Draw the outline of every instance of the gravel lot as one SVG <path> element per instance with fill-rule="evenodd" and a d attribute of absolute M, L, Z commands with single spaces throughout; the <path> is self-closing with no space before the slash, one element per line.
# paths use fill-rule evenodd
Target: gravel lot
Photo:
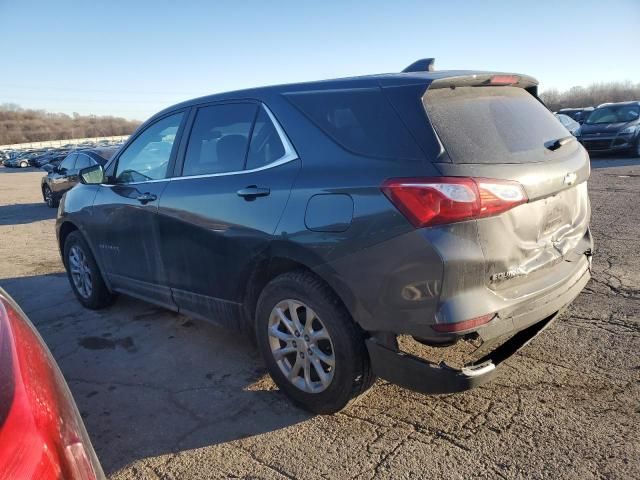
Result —
<path fill-rule="evenodd" d="M 593 210 L 592 226 L 596 242 L 593 280 L 558 322 L 502 367 L 495 382 L 465 394 L 425 396 L 379 381 L 369 393 L 343 413 L 331 416 L 312 416 L 292 406 L 267 378 L 257 352 L 249 341 L 217 327 L 122 297 L 109 309 L 96 313 L 82 309 L 69 288 L 55 243 L 54 210 L 46 208 L 39 193 L 40 171 L 0 169 L 0 285 L 13 295 L 43 335 L 69 383 L 105 472 L 112 479 L 291 478 L 640 478 L 640 159 L 595 160 L 590 187 Z"/>

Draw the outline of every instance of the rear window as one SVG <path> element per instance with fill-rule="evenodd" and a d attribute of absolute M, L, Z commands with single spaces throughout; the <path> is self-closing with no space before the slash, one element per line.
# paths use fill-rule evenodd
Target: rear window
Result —
<path fill-rule="evenodd" d="M 423 99 L 427 113 L 448 154 L 454 163 L 525 163 L 542 161 L 552 152 L 545 147 L 545 143 L 567 136 L 567 131 L 548 109 L 524 89 L 513 87 L 460 87 L 455 89 L 444 88 L 428 90 Z"/>
<path fill-rule="evenodd" d="M 421 159 L 423 154 L 379 88 L 371 89 L 354 89 L 296 93 L 286 94 L 287 98 L 314 123 L 337 143 L 350 152 L 373 157 L 388 158 Z"/>

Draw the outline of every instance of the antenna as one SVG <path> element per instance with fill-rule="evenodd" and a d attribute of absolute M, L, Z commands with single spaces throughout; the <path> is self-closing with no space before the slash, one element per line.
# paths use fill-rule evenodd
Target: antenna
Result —
<path fill-rule="evenodd" d="M 425 58 L 416 61 L 407 67 L 402 71 L 403 73 L 412 72 L 419 72 L 430 71 L 428 72 L 434 71 L 434 67 L 435 59 L 433 58 Z"/>

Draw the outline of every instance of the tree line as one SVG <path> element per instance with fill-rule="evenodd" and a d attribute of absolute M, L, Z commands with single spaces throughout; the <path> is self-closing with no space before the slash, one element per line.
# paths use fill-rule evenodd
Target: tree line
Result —
<path fill-rule="evenodd" d="M 112 116 L 103 116 L 56 113 L 52 113 L 42 110 L 24 109 L 14 104 L 1 104 L 0 109 L 0 144 L 8 144 L 67 139 L 123 135 L 129 135 L 139 126 L 140 122 Z M 595 83 L 586 87 L 575 86 L 565 91 L 554 89 L 545 90 L 539 95 L 552 112 L 562 108 L 596 106 L 602 103 L 635 100 L 640 100 L 640 83 L 622 82 Z"/>
<path fill-rule="evenodd" d="M 125 135 L 131 134 L 139 125 L 139 121 L 110 116 L 80 115 L 76 113 L 69 115 L 62 113 L 52 113 L 42 110 L 24 109 L 14 104 L 1 104 L 0 109 L 0 144 L 10 144 L 54 140 Z"/>
<path fill-rule="evenodd" d="M 565 91 L 560 91 L 557 89 L 544 90 L 539 96 L 552 111 L 556 111 L 562 108 L 596 106 L 603 103 L 629 101 L 636 100 L 640 101 L 640 83 L 634 83 L 630 81 L 620 82 L 594 83 L 586 87 L 579 86 L 575 86 Z"/>

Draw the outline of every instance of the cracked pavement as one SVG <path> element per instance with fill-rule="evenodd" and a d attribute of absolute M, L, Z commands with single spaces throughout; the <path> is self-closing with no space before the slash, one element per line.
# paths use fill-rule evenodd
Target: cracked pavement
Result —
<path fill-rule="evenodd" d="M 423 396 L 380 381 L 363 397 L 340 414 L 315 417 L 291 405 L 270 381 L 251 342 L 232 332 L 121 296 L 110 309 L 94 312 L 82 309 L 69 288 L 55 243 L 54 210 L 46 208 L 39 194 L 40 171 L 0 169 L 0 284 L 19 302 L 47 343 L 67 379 L 105 472 L 111 479 L 296 478 L 553 478 L 576 479 L 605 478 L 640 478 L 640 166 L 640 159 L 596 159 L 591 179 L 592 228 L 596 244 L 593 280 L 559 320 L 502 367 L 494 382 L 464 394 Z"/>

